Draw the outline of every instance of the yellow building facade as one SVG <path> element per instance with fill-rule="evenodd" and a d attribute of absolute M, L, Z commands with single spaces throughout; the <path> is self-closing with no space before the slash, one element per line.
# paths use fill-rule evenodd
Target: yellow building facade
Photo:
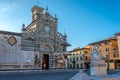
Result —
<path fill-rule="evenodd" d="M 120 33 L 116 33 L 115 36 L 115 37 L 117 40 L 118 49 L 119 55 L 120 57 Z M 118 61 L 117 67 L 120 69 L 120 61 Z"/>
<path fill-rule="evenodd" d="M 90 49 L 88 48 L 76 48 L 74 49 L 68 53 L 67 60 L 67 67 L 71 69 L 74 68 L 81 68 L 79 69 L 87 68 L 89 65 L 89 59 L 90 59 L 88 55 L 90 53 Z"/>
<path fill-rule="evenodd" d="M 84 68 L 89 68 L 90 60 L 90 53 L 91 49 L 90 51 L 91 48 L 87 46 L 81 49 L 81 53 L 83 54 L 84 62 Z"/>
<path fill-rule="evenodd" d="M 117 33 L 116 32 L 115 37 L 117 39 L 118 49 L 120 55 L 120 33 Z"/>

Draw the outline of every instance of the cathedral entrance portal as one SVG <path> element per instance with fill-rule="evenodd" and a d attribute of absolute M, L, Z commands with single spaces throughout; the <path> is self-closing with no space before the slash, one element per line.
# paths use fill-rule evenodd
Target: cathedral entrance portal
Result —
<path fill-rule="evenodd" d="M 42 69 L 49 69 L 49 55 L 47 54 L 43 54 L 42 61 Z"/>

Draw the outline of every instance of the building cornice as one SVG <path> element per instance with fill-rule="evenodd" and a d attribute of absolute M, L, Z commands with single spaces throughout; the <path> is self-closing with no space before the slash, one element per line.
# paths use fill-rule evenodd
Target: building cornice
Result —
<path fill-rule="evenodd" d="M 119 33 L 115 33 L 114 35 L 116 36 L 120 36 L 120 31 Z"/>
<path fill-rule="evenodd" d="M 4 31 L 0 30 L 0 34 L 5 34 L 10 35 L 21 36 L 21 33 L 12 32 L 6 31 Z"/>
<path fill-rule="evenodd" d="M 36 21 L 36 20 L 32 21 L 26 28 L 27 29 L 33 25 Z"/>
<path fill-rule="evenodd" d="M 100 41 L 88 44 L 89 45 L 93 45 L 101 43 L 106 42 L 113 40 L 117 41 L 115 40 L 118 40 L 114 38 L 110 38 L 108 39 L 102 40 Z"/>

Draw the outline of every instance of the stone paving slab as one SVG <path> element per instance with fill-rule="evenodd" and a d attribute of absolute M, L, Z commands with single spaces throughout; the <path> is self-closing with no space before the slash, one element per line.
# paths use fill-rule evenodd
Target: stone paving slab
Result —
<path fill-rule="evenodd" d="M 52 71 L 54 70 L 50 71 L 42 71 L 28 72 L 8 72 L 0 73 L 0 80 L 68 80 L 78 72 L 77 70 L 65 70 L 67 71 L 63 70 L 59 71 L 61 70 Z"/>

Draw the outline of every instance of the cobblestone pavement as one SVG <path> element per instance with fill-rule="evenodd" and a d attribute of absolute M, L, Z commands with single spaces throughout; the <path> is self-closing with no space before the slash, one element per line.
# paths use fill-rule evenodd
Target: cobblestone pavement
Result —
<path fill-rule="evenodd" d="M 78 71 L 79 70 L 57 70 L 55 71 L 39 71 L 31 72 L 33 71 L 25 72 L 0 72 L 0 80 L 68 80 L 75 75 Z"/>

